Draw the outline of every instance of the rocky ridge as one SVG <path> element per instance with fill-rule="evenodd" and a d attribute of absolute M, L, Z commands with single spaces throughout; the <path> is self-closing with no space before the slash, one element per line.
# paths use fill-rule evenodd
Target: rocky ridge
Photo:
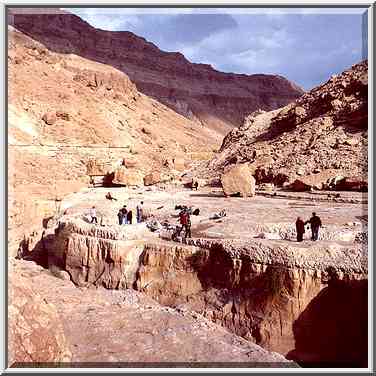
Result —
<path fill-rule="evenodd" d="M 259 108 L 266 110 L 278 108 L 294 100 L 303 93 L 301 89 L 281 76 L 258 74 L 250 75 L 226 73 L 219 72 L 206 64 L 191 64 L 180 52 L 163 52 L 157 46 L 130 32 L 124 31 L 111 32 L 94 28 L 77 16 L 68 13 L 58 14 L 25 14 L 16 9 L 11 17 L 12 24 L 21 31 L 44 44 L 47 48 L 60 54 L 75 54 L 90 60 L 110 65 L 127 74 L 141 92 L 154 98 L 190 119 L 213 129 L 223 135 L 234 126 L 240 125 L 245 115 Z"/>
<path fill-rule="evenodd" d="M 11 253 L 15 253 L 22 239 L 41 227 L 43 219 L 53 215 L 58 211 L 59 200 L 66 195 L 77 191 L 89 184 L 88 165 L 91 160 L 104 161 L 110 173 L 126 161 L 137 162 L 133 167 L 127 164 L 128 170 L 134 175 L 143 176 L 154 171 L 166 172 L 169 176 L 174 175 L 174 167 L 165 166 L 167 161 L 179 158 L 189 163 L 191 153 L 196 153 L 195 158 L 200 158 L 200 153 L 209 151 L 218 143 L 214 133 L 176 113 L 164 105 L 138 92 L 136 87 L 125 74 L 112 67 L 85 59 L 77 55 L 56 53 L 10 26 L 8 43 L 9 99 L 8 109 L 9 131 L 9 214 Z"/>
<path fill-rule="evenodd" d="M 331 346 L 342 346 L 338 354 L 328 353 L 315 346 L 309 349 L 307 341 L 296 346 L 298 335 L 293 323 L 303 321 L 301 330 L 305 336 L 322 329 L 306 327 L 303 318 L 312 305 L 322 304 L 320 296 L 343 294 L 359 295 L 359 310 L 352 313 L 364 323 L 366 312 L 364 308 L 367 285 L 368 265 L 367 248 L 362 244 L 349 242 L 343 243 L 320 243 L 311 246 L 268 240 L 201 239 L 197 238 L 187 239 L 186 244 L 178 244 L 164 241 L 151 234 L 148 240 L 133 241 L 136 233 L 129 233 L 129 241 L 113 240 L 113 230 L 106 228 L 93 232 L 89 225 L 77 220 L 73 222 L 67 218 L 55 238 L 47 247 L 49 265 L 55 265 L 67 271 L 75 284 L 83 287 L 93 285 L 111 288 L 134 288 L 150 296 L 162 304 L 184 310 L 197 312 L 237 334 L 270 350 L 279 352 L 301 362 L 351 362 L 358 364 L 365 361 L 363 353 L 349 344 L 347 348 L 338 343 L 350 341 L 345 333 L 340 339 L 330 338 Z M 324 311 L 334 309 L 328 302 L 321 306 Z M 354 324 L 354 328 L 364 335 L 364 328 Z M 347 315 L 343 325 L 348 325 Z M 364 337 L 358 346 L 363 346 Z M 320 325 L 321 319 L 314 325 Z"/>
<path fill-rule="evenodd" d="M 315 88 L 283 108 L 269 112 L 257 111 L 246 118 L 242 126 L 231 131 L 224 139 L 219 152 L 207 165 L 202 168 L 201 175 L 218 175 L 226 166 L 238 163 L 248 163 L 258 183 L 267 183 L 272 182 L 278 185 L 293 183 L 297 179 L 301 181 L 302 191 L 311 187 L 321 189 L 331 178 L 333 184 L 346 177 L 342 189 L 366 189 L 368 163 L 367 156 L 368 134 L 367 130 L 368 122 L 368 84 L 367 61 L 355 65 L 341 74 L 332 76 L 327 82 Z"/>

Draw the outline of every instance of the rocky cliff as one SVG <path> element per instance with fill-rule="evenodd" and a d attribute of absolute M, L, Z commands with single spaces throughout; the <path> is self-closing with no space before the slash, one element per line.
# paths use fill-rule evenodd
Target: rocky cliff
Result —
<path fill-rule="evenodd" d="M 140 93 L 127 75 L 113 67 L 86 59 L 78 55 L 58 53 L 10 26 L 8 42 L 8 61 L 9 83 L 8 101 L 9 191 L 9 217 L 11 249 L 15 252 L 21 239 L 40 227 L 44 218 L 54 215 L 57 210 L 54 199 L 61 199 L 64 195 L 75 192 L 89 184 L 88 171 L 89 163 L 92 159 L 103 160 L 112 170 L 124 161 L 133 161 L 135 173 L 145 175 L 155 170 L 171 172 L 172 168 L 164 167 L 165 161 L 178 157 L 189 158 L 190 153 L 211 151 L 218 143 L 217 136 L 196 122 L 187 119 L 160 103 Z"/>
<path fill-rule="evenodd" d="M 215 70 L 210 65 L 190 63 L 180 52 L 162 52 L 157 46 L 130 32 L 125 31 L 113 32 L 96 29 L 73 14 L 19 14 L 18 10 L 12 17 L 11 22 L 19 30 L 39 41 L 49 49 L 60 54 L 75 54 L 90 60 L 110 65 L 127 74 L 141 92 L 155 98 L 186 117 L 224 134 L 233 127 L 241 124 L 245 115 L 257 109 L 270 110 L 283 106 L 302 95 L 303 91 L 298 87 L 281 76 L 259 74 L 251 75 L 224 73 Z"/>
<path fill-rule="evenodd" d="M 206 241 L 194 240 L 195 247 L 147 244 L 141 259 L 136 286 L 163 304 L 196 311 L 233 332 L 270 350 L 279 352 L 302 364 L 321 366 L 325 364 L 348 366 L 358 366 L 367 364 L 366 340 L 367 336 L 367 259 L 360 247 L 322 249 L 311 249 L 309 255 L 298 247 L 271 246 L 264 242 L 245 242 Z M 337 306 L 341 307 L 341 319 L 335 312 Z"/>
<path fill-rule="evenodd" d="M 207 175 L 219 174 L 226 166 L 237 163 L 249 163 L 258 183 L 271 182 L 280 185 L 300 180 L 302 189 L 313 187 L 319 189 L 329 180 L 343 180 L 341 189 L 366 189 L 368 161 L 367 153 L 368 139 L 368 76 L 367 61 L 355 65 L 340 75 L 334 75 L 326 82 L 305 94 L 292 103 L 278 110 L 267 112 L 257 111 L 246 118 L 242 126 L 231 131 L 224 139 L 219 154 L 203 169 L 202 174 Z"/>
<path fill-rule="evenodd" d="M 161 304 L 176 308 L 180 311 L 194 311 L 238 335 L 267 349 L 281 353 L 302 364 L 317 366 L 329 365 L 358 367 L 367 364 L 367 296 L 368 281 L 367 250 L 364 244 L 347 242 L 313 245 L 309 248 L 295 243 L 264 240 L 232 240 L 188 239 L 186 246 L 156 239 L 138 242 L 131 240 L 140 235 L 132 232 L 127 233 L 109 228 L 98 229 L 81 221 L 68 220 L 62 223 L 54 241 L 47 250 L 50 264 L 54 263 L 68 271 L 73 282 L 79 286 L 86 286 L 92 284 L 120 288 L 132 287 L 150 296 Z"/>
<path fill-rule="evenodd" d="M 169 307 L 162 306 L 147 296 L 134 290 L 112 290 L 85 288 L 77 288 L 68 280 L 58 279 L 46 270 L 32 262 L 12 260 L 11 263 L 12 277 L 17 290 L 11 290 L 11 303 L 9 311 L 10 330 L 9 367 L 95 367 L 124 368 L 162 365 L 166 367 L 297 367 L 296 363 L 287 360 L 282 355 L 268 351 L 233 334 L 197 313 L 181 312 Z"/>

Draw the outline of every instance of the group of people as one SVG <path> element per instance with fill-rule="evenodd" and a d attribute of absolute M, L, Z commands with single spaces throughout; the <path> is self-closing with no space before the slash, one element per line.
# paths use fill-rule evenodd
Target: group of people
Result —
<path fill-rule="evenodd" d="M 305 225 L 309 223 L 311 230 L 311 241 L 317 241 L 319 236 L 319 230 L 322 225 L 320 217 L 313 211 L 312 216 L 309 220 L 305 221 L 300 217 L 297 218 L 296 223 L 297 242 L 302 242 L 305 231 Z M 179 206 L 174 209 L 181 209 L 179 216 L 179 220 L 180 226 L 177 227 L 177 231 L 175 232 L 174 237 L 179 237 L 181 233 L 184 229 L 184 236 L 190 238 L 191 236 L 191 209 L 185 206 Z M 123 207 L 119 209 L 117 216 L 119 225 L 132 224 L 133 214 L 132 210 L 128 209 L 125 204 Z M 136 207 L 136 215 L 137 223 L 142 223 L 144 215 L 143 210 L 143 200 Z M 90 209 L 91 223 L 98 223 L 95 205 Z M 106 199 L 118 201 L 116 198 L 112 197 L 110 192 L 107 192 Z M 199 214 L 194 212 L 193 214 Z"/>
<path fill-rule="evenodd" d="M 310 224 L 311 232 L 311 240 L 313 241 L 317 241 L 318 239 L 319 234 L 319 230 L 322 225 L 321 219 L 317 216 L 315 212 L 314 213 L 313 211 L 312 216 L 309 220 L 305 221 L 300 217 L 298 217 L 296 223 L 297 241 L 299 242 L 303 241 L 303 236 L 305 232 L 305 226 L 306 224 Z"/>
<path fill-rule="evenodd" d="M 132 224 L 133 214 L 132 210 L 127 208 L 126 204 L 123 207 L 119 209 L 117 216 L 118 216 L 118 221 L 119 225 Z M 136 215 L 137 223 L 141 223 L 143 221 L 144 213 L 143 205 L 143 201 L 141 201 L 136 207 Z M 97 214 L 96 211 L 96 207 L 94 206 L 90 209 L 89 214 L 92 220 L 89 222 L 93 223 L 98 224 Z M 106 196 L 107 199 L 110 199 L 108 196 L 112 196 L 109 192 Z M 111 200 L 118 200 L 112 197 L 111 198 Z"/>
<path fill-rule="evenodd" d="M 127 208 L 125 204 L 123 207 L 119 209 L 117 216 L 118 216 L 118 221 L 119 225 L 121 225 L 132 224 L 133 214 L 132 210 L 128 209 Z M 141 223 L 143 220 L 143 201 L 141 201 L 136 207 L 136 215 L 137 223 Z"/>

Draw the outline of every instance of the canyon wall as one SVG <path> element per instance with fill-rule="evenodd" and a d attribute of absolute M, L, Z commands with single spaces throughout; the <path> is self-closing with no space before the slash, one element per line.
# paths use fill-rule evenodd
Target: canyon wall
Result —
<path fill-rule="evenodd" d="M 281 109 L 268 112 L 256 111 L 247 117 L 242 125 L 228 133 L 224 139 L 219 152 L 212 160 L 202 165 L 198 175 L 211 176 L 218 175 L 230 166 L 237 163 L 248 164 L 258 183 L 273 183 L 279 186 L 288 185 L 297 190 L 328 189 L 334 187 L 339 190 L 367 190 L 368 182 L 367 174 L 368 164 L 367 150 L 368 146 L 368 62 L 364 61 L 355 65 L 338 75 L 334 75 L 326 82 L 310 91 Z"/>
<path fill-rule="evenodd" d="M 49 261 L 58 256 L 61 267 L 69 272 L 73 282 L 80 286 L 94 283 L 111 288 L 132 287 L 146 294 L 162 304 L 184 311 L 194 311 L 236 334 L 269 350 L 279 352 L 304 365 L 363 366 L 367 363 L 367 255 L 364 245 L 357 244 L 339 245 L 318 245 L 308 250 L 303 247 L 283 245 L 279 246 L 267 241 L 238 241 L 189 239 L 186 246 L 156 239 L 143 242 L 132 241 L 134 234 L 118 233 L 108 229 L 91 230 L 79 223 L 75 225 L 67 222 L 57 234 L 54 245 L 48 249 Z"/>
<path fill-rule="evenodd" d="M 8 34 L 8 71 L 9 75 L 8 110 L 8 130 L 9 248 L 12 255 L 16 255 L 20 243 L 42 227 L 43 220 L 59 213 L 57 200 L 89 186 L 88 166 L 91 161 L 102 161 L 111 173 L 125 161 L 134 163 L 128 169 L 130 173 L 146 175 L 154 171 L 163 172 L 171 176 L 175 167 L 166 166 L 166 161 L 181 158 L 190 164 L 192 155 L 210 151 L 219 144 L 218 137 L 196 122 L 187 119 L 160 103 L 140 93 L 127 75 L 112 67 L 71 54 L 58 54 L 51 49 L 10 26 Z"/>
<path fill-rule="evenodd" d="M 39 41 L 49 49 L 60 54 L 73 54 L 114 67 L 127 74 L 141 92 L 158 100 L 189 119 L 197 121 L 223 135 L 233 127 L 241 124 L 245 115 L 257 109 L 272 110 L 287 104 L 304 93 L 301 89 L 281 76 L 260 74 L 248 75 L 219 72 L 206 64 L 192 64 L 180 52 L 164 52 L 152 43 L 130 32 L 124 31 L 107 31 L 94 28 L 77 16 L 68 13 L 54 14 L 22 14 L 20 10 L 13 10 L 10 21 L 17 29 Z"/>

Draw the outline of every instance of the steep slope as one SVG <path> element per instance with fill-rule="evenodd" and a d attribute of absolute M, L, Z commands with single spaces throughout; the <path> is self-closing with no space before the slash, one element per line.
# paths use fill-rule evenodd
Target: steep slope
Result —
<path fill-rule="evenodd" d="M 319 186 L 330 178 L 340 177 L 352 177 L 354 182 L 366 180 L 368 164 L 367 156 L 368 134 L 367 124 L 368 120 L 368 79 L 367 60 L 338 75 L 332 76 L 328 81 L 302 96 L 294 102 L 278 110 L 267 112 L 258 111 L 247 117 L 242 126 L 231 131 L 224 139 L 218 155 L 204 167 L 200 174 L 208 175 L 219 174 L 229 165 L 236 163 L 250 163 L 258 182 L 273 182 L 281 185 L 285 182 L 293 182 L 297 177 L 308 184 Z"/>
<path fill-rule="evenodd" d="M 73 53 L 91 60 L 111 65 L 127 74 L 141 92 L 157 99 L 186 117 L 200 122 L 224 135 L 233 127 L 241 124 L 246 114 L 258 109 L 270 110 L 284 106 L 304 93 L 301 89 L 281 76 L 259 74 L 251 75 L 224 73 L 214 70 L 210 65 L 190 63 L 181 53 L 165 52 L 146 40 L 130 32 L 113 32 L 96 29 L 73 14 L 15 14 L 10 20 L 19 30 L 41 42 L 51 50 L 66 54 Z"/>
<path fill-rule="evenodd" d="M 87 165 L 90 158 L 102 159 L 112 165 L 117 165 L 125 158 L 137 161 L 137 169 L 145 173 L 155 170 L 161 171 L 165 159 L 186 155 L 190 152 L 211 150 L 218 142 L 213 133 L 180 115 L 158 102 L 138 92 L 135 86 L 125 74 L 111 67 L 70 54 L 59 54 L 52 52 L 39 42 L 10 27 L 8 60 L 9 82 L 8 112 L 9 128 L 8 134 L 9 148 L 9 207 L 10 231 L 15 230 L 18 235 L 9 237 L 17 241 L 30 231 L 33 223 L 40 225 L 43 218 L 55 210 L 54 198 L 72 192 L 88 184 Z"/>

